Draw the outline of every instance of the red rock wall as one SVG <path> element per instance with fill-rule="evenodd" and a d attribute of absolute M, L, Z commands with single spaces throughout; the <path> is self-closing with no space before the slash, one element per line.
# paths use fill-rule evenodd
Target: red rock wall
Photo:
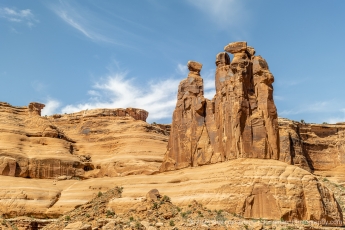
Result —
<path fill-rule="evenodd" d="M 255 50 L 247 46 L 246 42 L 235 42 L 225 47 L 226 51 L 231 52 L 234 56 L 232 62 L 226 52 L 219 53 L 216 57 L 216 71 L 215 76 L 216 94 L 212 101 L 205 99 L 203 95 L 203 81 L 199 74 L 202 64 L 196 73 L 190 64 L 195 62 L 188 62 L 190 72 L 187 78 L 181 81 L 178 93 L 178 100 L 173 117 L 171 134 L 165 158 L 160 171 L 165 171 L 225 161 L 230 159 L 243 158 L 279 159 L 279 135 L 277 111 L 273 99 L 273 85 L 274 77 L 270 72 L 266 62 L 261 56 L 254 56 Z"/>

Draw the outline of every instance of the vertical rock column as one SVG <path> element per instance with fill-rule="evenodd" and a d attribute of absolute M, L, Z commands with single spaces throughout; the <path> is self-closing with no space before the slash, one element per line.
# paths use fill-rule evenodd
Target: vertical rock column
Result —
<path fill-rule="evenodd" d="M 216 55 L 216 72 L 215 77 L 216 95 L 211 101 L 203 97 L 203 81 L 200 76 L 201 64 L 196 62 L 188 62 L 190 72 L 187 78 L 182 81 L 179 86 L 177 104 L 173 116 L 172 127 L 167 152 L 160 171 L 168 171 L 193 166 L 215 163 L 240 158 L 279 159 L 279 136 L 277 112 L 273 99 L 273 84 L 274 79 L 268 68 L 266 61 L 261 56 L 254 56 L 255 52 L 254 48 L 247 46 L 247 42 L 234 42 L 225 46 L 224 51 Z M 232 62 L 227 52 L 233 54 Z"/>
<path fill-rule="evenodd" d="M 236 43 L 231 43 L 225 47 L 225 51 L 232 53 L 234 56 L 232 61 L 229 67 L 220 91 L 217 91 L 216 96 L 217 106 L 216 111 L 218 119 L 220 141 L 222 142 L 225 159 L 229 159 L 253 157 L 253 136 L 251 120 L 252 109 L 257 107 L 253 88 L 251 62 L 250 57 L 247 52 L 247 46 L 246 42 L 234 42 Z M 216 79 L 222 67 L 217 66 Z"/>
<path fill-rule="evenodd" d="M 233 90 L 231 87 L 233 80 L 234 75 L 230 67 L 230 57 L 226 52 L 222 52 L 216 55 L 216 71 L 215 76 L 216 94 L 213 100 L 215 105 L 214 115 L 215 119 L 214 120 L 217 134 L 215 148 L 215 152 L 221 156 L 221 161 L 228 159 L 236 158 L 234 149 L 235 149 L 233 138 L 232 125 L 231 120 L 233 116 L 232 111 L 233 98 L 231 93 Z M 207 117 L 211 116 L 210 112 Z"/>
<path fill-rule="evenodd" d="M 268 68 L 266 61 L 260 56 L 254 56 L 255 52 L 254 48 L 247 46 L 247 42 L 233 42 L 224 47 L 225 51 L 220 53 L 216 56 L 216 72 L 215 76 L 216 94 L 213 100 L 215 109 L 214 114 L 217 131 L 217 144 L 213 146 L 216 155 L 219 151 L 222 156 L 222 161 L 231 159 L 244 158 L 279 159 L 279 134 L 276 108 L 273 99 L 273 88 L 272 84 L 274 79 Z M 229 57 L 226 51 L 234 55 L 231 63 Z M 207 116 L 211 115 L 208 112 Z"/>
<path fill-rule="evenodd" d="M 252 58 L 253 64 L 253 78 L 255 90 L 255 95 L 257 99 L 257 115 L 263 123 L 260 129 L 261 135 L 262 137 L 266 136 L 267 150 L 265 154 L 265 158 L 275 159 L 279 159 L 279 146 L 280 148 L 279 139 L 279 131 L 277 110 L 273 98 L 273 87 L 274 77 L 269 70 L 268 65 L 265 59 L 260 56 L 256 56 Z"/>
<path fill-rule="evenodd" d="M 200 72 L 203 64 L 189 60 L 188 65 L 189 72 L 188 77 L 180 82 L 178 90 L 177 101 L 176 107 L 174 111 L 170 137 L 167 150 L 164 161 L 161 167 L 161 171 L 166 171 L 184 168 L 187 167 L 197 165 L 198 157 L 199 155 L 202 160 L 205 151 L 210 151 L 203 145 L 209 145 L 209 139 L 205 124 L 205 109 L 206 101 L 204 97 L 203 80 L 200 76 Z"/>

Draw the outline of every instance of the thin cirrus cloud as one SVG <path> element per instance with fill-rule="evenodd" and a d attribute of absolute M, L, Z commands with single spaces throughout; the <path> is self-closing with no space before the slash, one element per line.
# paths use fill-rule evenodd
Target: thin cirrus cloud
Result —
<path fill-rule="evenodd" d="M 301 106 L 288 110 L 284 110 L 280 112 L 279 113 L 280 116 L 285 116 L 301 114 L 308 113 L 320 113 L 326 111 L 335 111 L 339 108 L 338 106 L 338 102 L 335 100 L 331 100 L 329 101 L 320 101 L 307 105 Z"/>
<path fill-rule="evenodd" d="M 101 42 L 114 44 L 119 45 L 125 45 L 110 37 L 106 31 L 121 30 L 117 28 L 102 20 L 96 15 L 86 10 L 81 6 L 76 4 L 71 6 L 70 2 L 60 0 L 58 4 L 52 5 L 51 4 L 49 8 L 60 18 L 67 24 L 79 32 L 87 38 L 95 42 Z"/>
<path fill-rule="evenodd" d="M 326 119 L 328 123 L 333 124 L 337 123 L 338 122 L 345 122 L 345 108 L 339 110 L 342 115 L 336 117 L 332 117 L 334 116 L 327 118 L 329 119 Z"/>
<path fill-rule="evenodd" d="M 246 10 L 241 1 L 233 0 L 188 0 L 189 4 L 206 14 L 211 20 L 220 27 L 237 26 L 238 23 L 241 22 L 241 24 L 247 20 L 249 14 Z M 246 15 L 246 18 L 243 16 Z"/>
<path fill-rule="evenodd" d="M 3 8 L 0 8 L 0 18 L 6 19 L 7 21 L 17 23 L 23 23 L 30 27 L 34 26 L 35 24 L 39 22 L 39 21 L 32 12 L 31 9 L 18 10 L 14 8 L 5 7 L 1 7 Z"/>
<path fill-rule="evenodd" d="M 181 80 L 186 77 L 186 74 L 179 74 L 179 77 L 172 77 L 162 81 L 154 82 L 150 82 L 145 86 L 137 86 L 135 78 L 128 78 L 126 71 L 117 73 L 112 73 L 105 77 L 100 79 L 93 84 L 88 92 L 89 98 L 86 102 L 77 104 L 72 104 L 64 106 L 60 106 L 61 104 L 58 100 L 50 99 L 46 102 L 46 106 L 41 113 L 44 115 L 50 115 L 56 113 L 72 113 L 87 109 L 106 108 L 125 108 L 129 107 L 145 109 L 149 112 L 148 122 L 156 121 L 165 122 L 170 122 L 173 111 L 176 105 L 178 85 Z M 213 76 L 210 74 L 206 74 L 204 78 L 204 85 L 205 97 L 213 97 L 214 93 L 214 85 Z M 179 73 L 182 65 L 178 65 L 175 72 Z"/>
<path fill-rule="evenodd" d="M 281 117 L 286 117 L 297 116 L 306 119 L 308 118 L 312 120 L 306 120 L 306 122 L 314 122 L 318 123 L 327 122 L 332 124 L 339 122 L 345 122 L 345 109 L 341 107 L 344 103 L 338 99 L 333 99 L 326 101 L 317 101 L 313 103 L 306 105 L 298 106 L 294 108 L 288 110 L 278 111 L 278 115 Z"/>

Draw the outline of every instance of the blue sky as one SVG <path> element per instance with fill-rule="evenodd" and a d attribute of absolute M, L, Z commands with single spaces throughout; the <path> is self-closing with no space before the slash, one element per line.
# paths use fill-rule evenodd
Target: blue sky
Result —
<path fill-rule="evenodd" d="M 204 63 L 201 74 L 204 79 L 206 96 L 211 99 L 214 93 L 215 56 L 229 42 L 244 40 L 256 49 L 256 53 L 266 59 L 275 78 L 274 93 L 279 116 L 295 120 L 318 123 L 327 122 L 331 123 L 345 121 L 345 100 L 344 93 L 345 79 L 343 59 L 345 51 L 345 0 L 326 1 L 316 0 L 260 0 L 256 1 L 212 0 L 130 0 L 117 1 L 101 0 L 49 1 L 1 0 L 0 5 L 0 100 L 18 106 L 23 106 L 34 100 L 47 104 L 42 114 L 69 113 L 84 109 L 134 107 L 142 108 L 150 111 L 149 122 L 171 122 L 172 112 L 175 106 L 178 83 L 187 75 L 186 63 L 189 59 Z"/>

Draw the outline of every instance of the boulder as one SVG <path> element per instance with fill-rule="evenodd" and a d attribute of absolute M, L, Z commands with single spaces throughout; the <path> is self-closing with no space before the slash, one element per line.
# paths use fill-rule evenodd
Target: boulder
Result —
<path fill-rule="evenodd" d="M 156 189 L 153 189 L 149 191 L 146 195 L 146 199 L 149 201 L 156 201 L 162 196 L 158 193 L 160 192 Z"/>

